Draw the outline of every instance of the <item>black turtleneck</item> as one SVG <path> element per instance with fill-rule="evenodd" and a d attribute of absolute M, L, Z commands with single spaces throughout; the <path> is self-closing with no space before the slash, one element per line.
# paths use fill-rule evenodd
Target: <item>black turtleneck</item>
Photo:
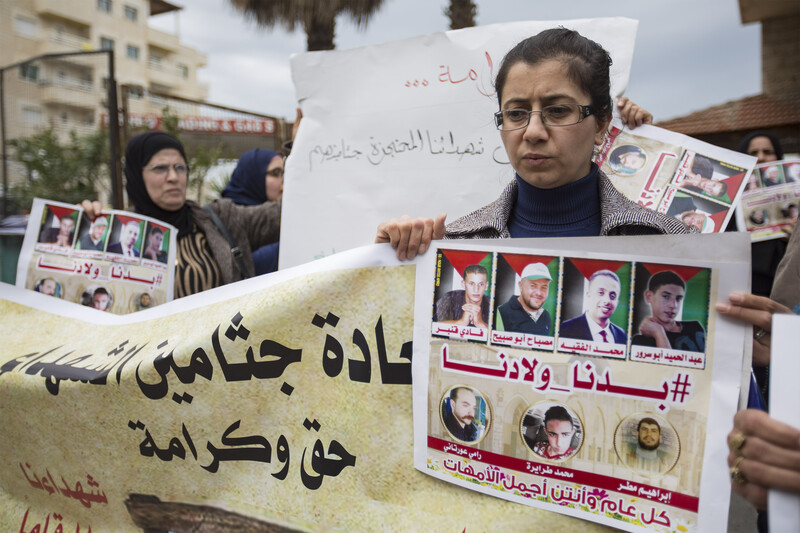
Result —
<path fill-rule="evenodd" d="M 508 224 L 508 228 L 512 238 L 537 237 L 599 236 L 601 228 L 601 214 L 599 194 L 599 167 L 594 162 L 588 175 L 574 182 L 551 189 L 541 189 L 528 184 L 517 173 L 518 193 Z"/>

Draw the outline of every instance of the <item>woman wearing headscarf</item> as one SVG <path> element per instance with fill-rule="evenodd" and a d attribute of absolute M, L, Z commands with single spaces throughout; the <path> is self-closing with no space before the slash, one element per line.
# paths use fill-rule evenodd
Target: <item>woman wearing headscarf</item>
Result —
<path fill-rule="evenodd" d="M 208 206 L 218 217 L 241 251 L 241 267 L 228 241 L 213 219 L 212 214 L 186 198 L 189 170 L 183 145 L 175 138 L 163 132 L 151 131 L 134 136 L 128 143 L 125 152 L 126 192 L 133 211 L 176 226 L 178 231 L 175 276 L 175 297 L 179 298 L 243 279 L 254 274 L 252 250 L 278 240 L 279 236 L 281 206 L 276 202 L 267 202 L 257 207 L 240 206 L 227 199 L 216 200 Z M 82 204 L 87 216 L 93 218 L 100 214 L 102 207 L 99 202 L 85 200 Z"/>
<path fill-rule="evenodd" d="M 259 205 L 267 201 L 276 202 L 280 200 L 282 195 L 284 175 L 283 157 L 276 152 L 268 149 L 253 149 L 242 154 L 229 182 L 222 191 L 222 196 L 231 200 L 237 204 L 246 206 Z M 253 259 L 255 267 L 255 274 L 259 275 L 276 271 L 278 267 L 279 242 L 274 242 L 258 249 L 253 252 Z"/>

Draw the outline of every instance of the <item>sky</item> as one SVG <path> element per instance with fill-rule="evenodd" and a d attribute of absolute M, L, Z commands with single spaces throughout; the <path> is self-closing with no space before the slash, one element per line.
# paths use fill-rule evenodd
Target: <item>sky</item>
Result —
<path fill-rule="evenodd" d="M 653 113 L 657 122 L 761 92 L 760 23 L 742 25 L 737 0 L 624 0 L 609 2 L 590 0 L 475 0 L 478 7 L 476 25 L 528 20 L 563 20 L 615 16 L 625 16 L 639 20 L 631 77 L 626 95 Z M 306 51 L 306 37 L 301 28 L 289 33 L 283 27 L 259 28 L 234 11 L 226 0 L 171 0 L 184 8 L 179 13 L 150 17 L 151 27 L 178 34 L 183 43 L 207 54 L 207 66 L 199 71 L 199 79 L 209 85 L 208 102 L 293 120 L 296 106 L 295 93 L 291 77 L 290 55 Z M 335 45 L 341 50 L 408 38 L 448 30 L 449 21 L 443 12 L 448 0 L 385 0 L 383 6 L 362 30 L 346 17 L 337 18 Z"/>

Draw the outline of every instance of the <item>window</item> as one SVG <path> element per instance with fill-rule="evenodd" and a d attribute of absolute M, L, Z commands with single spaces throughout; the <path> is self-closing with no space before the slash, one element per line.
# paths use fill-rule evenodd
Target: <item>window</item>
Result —
<path fill-rule="evenodd" d="M 103 50 L 114 50 L 114 41 L 115 40 L 102 37 L 100 39 L 100 49 Z"/>
<path fill-rule="evenodd" d="M 97 0 L 97 9 L 100 11 L 107 13 L 111 13 L 112 9 L 111 0 Z"/>
<path fill-rule="evenodd" d="M 24 80 L 34 82 L 38 81 L 39 77 L 39 69 L 38 65 L 34 65 L 27 63 L 20 65 L 20 78 Z"/>
<path fill-rule="evenodd" d="M 139 47 L 131 45 L 127 45 L 127 57 L 134 60 L 138 60 L 139 58 L 139 51 L 140 51 Z"/>
<path fill-rule="evenodd" d="M 37 126 L 42 124 L 42 113 L 40 109 L 27 107 L 22 109 L 22 120 L 26 125 Z"/>
<path fill-rule="evenodd" d="M 129 98 L 134 99 L 142 99 L 144 96 L 144 87 L 136 85 L 131 85 L 127 87 L 127 89 Z"/>
<path fill-rule="evenodd" d="M 69 119 L 69 116 L 67 112 L 65 111 L 61 113 L 60 118 L 62 123 L 67 123 Z"/>
<path fill-rule="evenodd" d="M 137 8 L 130 6 L 126 5 L 124 8 L 124 17 L 131 21 L 136 22 L 138 18 L 138 12 Z"/>
<path fill-rule="evenodd" d="M 180 74 L 184 79 L 188 79 L 189 71 L 189 69 L 187 65 L 183 64 L 179 64 L 178 63 L 177 68 Z"/>
<path fill-rule="evenodd" d="M 16 33 L 22 36 L 32 38 L 36 38 L 36 24 L 35 20 L 33 20 L 18 16 L 16 16 L 14 20 L 14 28 Z"/>

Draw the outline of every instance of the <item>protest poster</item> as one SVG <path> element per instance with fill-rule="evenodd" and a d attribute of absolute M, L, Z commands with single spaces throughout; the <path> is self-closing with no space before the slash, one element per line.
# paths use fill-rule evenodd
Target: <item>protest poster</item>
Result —
<path fill-rule="evenodd" d="M 796 385 L 800 375 L 800 361 L 797 357 L 797 348 L 800 344 L 800 316 L 783 315 L 777 314 L 773 316 L 770 364 L 770 416 L 776 420 L 800 429 L 800 389 Z M 770 490 L 768 494 L 768 507 L 770 511 L 769 531 L 793 533 L 800 532 L 800 494 L 777 490 Z"/>
<path fill-rule="evenodd" d="M 631 132 L 618 120 L 614 120 L 595 160 L 617 189 L 631 200 L 651 209 L 667 214 L 695 227 L 702 233 L 723 232 L 734 215 L 734 210 L 752 176 L 756 158 L 709 144 L 687 136 L 649 125 L 643 125 Z"/>
<path fill-rule="evenodd" d="M 10 285 L 0 285 L 0 428 L 0 530 L 25 532 L 152 531 L 278 532 L 293 531 L 421 531 L 444 532 L 525 531 L 532 522 L 557 530 L 608 531 L 607 527 L 489 497 L 436 480 L 413 469 L 410 369 L 414 292 L 414 264 L 399 265 L 389 245 L 375 245 L 333 256 L 313 263 L 236 283 L 127 315 L 106 313 Z"/>
<path fill-rule="evenodd" d="M 428 475 L 487 495 L 631 531 L 727 531 L 728 483 L 726 436 L 731 427 L 741 384 L 749 373 L 748 337 L 743 326 L 716 314 L 713 304 L 734 290 L 747 290 L 749 283 L 749 240 L 742 234 L 595 239 L 516 239 L 509 241 L 439 241 L 417 265 L 413 371 L 415 442 L 415 466 Z"/>
<path fill-rule="evenodd" d="M 786 237 L 796 225 L 800 208 L 800 160 L 783 160 L 758 165 L 749 179 L 741 200 L 741 207 L 737 211 L 737 227 L 750 233 L 753 241 L 760 241 Z"/>
<path fill-rule="evenodd" d="M 514 22 L 443 32 L 383 44 L 352 49 L 305 53 L 292 56 L 292 75 L 304 117 L 285 169 L 290 178 L 284 185 L 280 263 L 281 269 L 372 242 L 379 222 L 403 215 L 432 217 L 445 211 L 451 221 L 472 211 L 498 196 L 514 175 L 492 115 L 499 109 L 493 83 L 503 57 L 515 44 L 546 29 L 562 26 L 575 30 L 602 45 L 611 54 L 611 95 L 620 96 L 627 86 L 637 26 L 636 21 L 625 18 Z"/>
<path fill-rule="evenodd" d="M 80 206 L 35 198 L 32 207 L 18 262 L 16 285 L 44 294 L 116 314 L 125 314 L 149 308 L 172 300 L 176 237 L 177 233 L 173 226 L 156 219 L 124 211 L 107 211 L 91 221 Z"/>

